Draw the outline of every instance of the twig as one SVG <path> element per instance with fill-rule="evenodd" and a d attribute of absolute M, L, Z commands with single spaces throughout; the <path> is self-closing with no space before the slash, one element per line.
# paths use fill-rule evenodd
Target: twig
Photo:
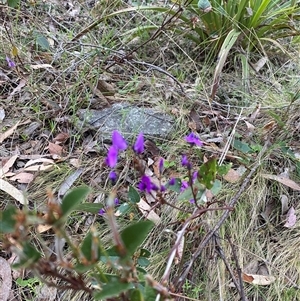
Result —
<path fill-rule="evenodd" d="M 229 214 L 231 210 L 227 209 L 223 214 L 217 223 L 214 227 L 205 237 L 202 241 L 193 255 L 187 267 L 183 273 L 181 274 L 176 283 L 175 286 L 179 289 L 182 287 L 183 283 L 191 269 L 195 260 L 199 257 L 201 253 L 207 244 L 213 236 L 220 228 L 229 215 Z M 261 164 L 260 160 L 265 153 L 267 149 L 268 143 L 269 145 L 269 141 L 268 139 L 265 143 L 263 148 L 260 153 L 258 157 L 257 162 L 244 180 L 239 190 L 238 191 L 231 200 L 228 205 L 231 207 L 234 207 L 242 193 L 243 193 L 250 181 L 253 175 Z"/>
<path fill-rule="evenodd" d="M 235 260 L 236 266 L 237 271 L 239 280 L 239 289 L 237 288 L 239 291 L 241 298 L 242 301 L 246 301 L 248 300 L 245 295 L 244 287 L 242 277 L 242 273 L 238 260 L 235 247 L 232 242 L 229 236 L 227 236 L 227 239 L 231 247 L 234 260 Z"/>
<path fill-rule="evenodd" d="M 166 75 L 173 79 L 177 84 L 179 86 L 182 93 L 185 94 L 185 92 L 183 88 L 181 83 L 171 74 L 165 70 L 160 67 L 156 66 L 152 64 L 140 61 L 133 60 L 129 61 L 131 62 L 149 67 L 148 70 L 144 71 L 147 73 L 153 70 L 157 71 Z"/>
<path fill-rule="evenodd" d="M 223 250 L 220 244 L 219 238 L 218 238 L 215 233 L 214 235 L 216 246 L 216 250 L 218 254 L 223 261 L 229 273 L 236 288 L 241 295 L 239 283 L 237 281 L 235 277 L 234 273 L 229 264 L 226 258 Z"/>

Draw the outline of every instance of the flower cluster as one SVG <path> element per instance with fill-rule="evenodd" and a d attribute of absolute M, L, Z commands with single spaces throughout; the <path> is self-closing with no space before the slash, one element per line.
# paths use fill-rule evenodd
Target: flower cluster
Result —
<path fill-rule="evenodd" d="M 112 144 L 108 151 L 106 159 L 106 164 L 112 169 L 116 167 L 118 160 L 119 152 L 127 149 L 128 145 L 126 141 L 122 135 L 116 130 L 112 134 Z M 153 191 L 164 191 L 165 187 L 162 185 L 159 187 L 152 182 L 150 177 L 146 175 L 143 175 L 138 185 L 139 190 L 147 193 L 151 193 Z M 134 152 L 138 155 L 144 152 L 144 138 L 143 133 L 140 133 L 137 138 L 132 148 Z M 189 135 L 185 137 L 185 141 L 192 146 L 201 146 L 204 144 L 197 135 L 191 132 Z M 181 164 L 185 167 L 190 171 L 192 170 L 192 165 L 189 161 L 186 155 L 182 155 Z M 117 179 L 117 175 L 114 170 L 111 170 L 109 177 L 114 183 Z M 189 187 L 189 183 L 183 180 L 181 183 L 181 192 L 185 190 Z M 159 172 L 163 174 L 164 162 L 162 158 L 159 163 Z M 192 183 L 194 183 L 197 177 L 197 172 L 194 172 L 192 178 Z M 170 178 L 169 185 L 175 185 L 176 182 L 174 178 Z M 105 208 L 102 208 L 98 213 L 102 216 L 105 212 Z M 191 200 L 191 204 L 196 201 Z"/>

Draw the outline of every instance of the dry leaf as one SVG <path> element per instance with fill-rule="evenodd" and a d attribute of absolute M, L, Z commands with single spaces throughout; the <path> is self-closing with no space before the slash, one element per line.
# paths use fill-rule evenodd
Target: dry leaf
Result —
<path fill-rule="evenodd" d="M 65 143 L 69 138 L 71 136 L 67 133 L 64 132 L 60 133 L 53 139 L 53 142 Z"/>
<path fill-rule="evenodd" d="M 34 65 L 30 65 L 31 68 L 35 70 L 40 69 L 53 68 L 53 66 L 49 64 L 38 64 Z"/>
<path fill-rule="evenodd" d="M 34 177 L 34 175 L 30 173 L 22 172 L 21 172 L 10 178 L 11 181 L 16 181 L 20 183 L 24 183 L 27 184 L 33 181 Z"/>
<path fill-rule="evenodd" d="M 65 194 L 71 187 L 73 184 L 79 177 L 82 174 L 83 170 L 84 169 L 80 168 L 75 171 L 75 172 L 65 179 L 66 180 L 62 183 L 58 192 L 58 197 L 60 201 Z"/>
<path fill-rule="evenodd" d="M 287 213 L 288 209 L 288 197 L 286 195 L 282 195 L 280 196 L 281 204 L 281 214 L 283 215 Z"/>
<path fill-rule="evenodd" d="M 38 164 L 39 163 L 43 163 L 43 165 L 50 165 L 54 164 L 54 160 L 46 158 L 38 158 L 36 159 L 32 159 L 27 162 L 24 167 L 26 168 L 32 165 Z"/>
<path fill-rule="evenodd" d="M 10 158 L 9 159 L 0 170 L 0 178 L 4 176 L 2 175 L 5 175 L 13 165 L 18 157 L 18 155 L 15 155 Z"/>
<path fill-rule="evenodd" d="M 265 65 L 268 60 L 268 58 L 267 57 L 263 57 L 261 58 L 254 64 L 252 64 L 252 66 L 256 72 L 259 72 L 261 68 Z"/>
<path fill-rule="evenodd" d="M 51 155 L 57 155 L 61 156 L 63 151 L 62 145 L 61 147 L 60 145 L 49 142 L 48 149 Z"/>
<path fill-rule="evenodd" d="M 234 169 L 230 169 L 227 174 L 222 177 L 226 180 L 226 181 L 230 183 L 234 183 L 238 182 L 240 178 L 240 174 L 235 170 Z"/>
<path fill-rule="evenodd" d="M 81 162 L 79 158 L 71 158 L 70 160 L 70 164 L 75 167 L 78 168 L 81 166 Z"/>
<path fill-rule="evenodd" d="M 22 192 L 15 188 L 14 186 L 7 182 L 2 179 L 0 179 L 0 190 L 1 190 L 12 196 L 15 200 L 19 201 L 20 203 L 24 205 L 25 203 L 25 198 Z"/>
<path fill-rule="evenodd" d="M 163 158 L 159 156 L 160 157 L 155 157 L 154 160 L 153 168 L 154 174 L 157 178 L 160 178 L 162 176 L 160 172 L 160 164 L 161 160 L 165 160 Z"/>
<path fill-rule="evenodd" d="M 1 143 L 7 138 L 12 135 L 18 126 L 20 122 L 19 120 L 13 127 L 4 132 L 5 133 L 0 134 L 0 143 Z"/>
<path fill-rule="evenodd" d="M 29 166 L 25 168 L 24 167 L 24 171 L 42 171 L 51 170 L 53 167 L 53 165 L 32 165 L 34 166 Z"/>
<path fill-rule="evenodd" d="M 161 220 L 159 216 L 152 210 L 151 211 L 151 206 L 145 201 L 144 201 L 141 197 L 140 202 L 137 203 L 137 205 L 139 209 L 147 219 L 153 222 L 157 225 L 160 224 Z"/>
<path fill-rule="evenodd" d="M 9 295 L 11 290 L 12 284 L 12 273 L 11 268 L 7 261 L 4 258 L 0 257 L 0 280 L 1 278 L 0 285 L 0 301 L 6 301 L 9 299 Z"/>
<path fill-rule="evenodd" d="M 57 288 L 55 287 L 49 287 L 45 284 L 41 284 L 43 285 L 38 289 L 37 290 L 37 294 L 35 298 L 35 301 L 54 301 L 56 298 L 57 292 Z"/>
<path fill-rule="evenodd" d="M 258 116 L 261 108 L 261 104 L 258 104 L 255 109 L 255 110 L 251 115 L 249 119 L 250 122 L 252 122 L 256 119 L 257 119 Z"/>
<path fill-rule="evenodd" d="M 248 134 L 253 132 L 255 128 L 254 125 L 253 125 L 249 122 L 245 120 L 244 121 L 246 124 L 247 128 L 249 131 L 249 133 Z"/>
<path fill-rule="evenodd" d="M 262 174 L 262 178 L 263 176 L 264 178 L 274 180 L 295 190 L 300 191 L 300 187 L 297 183 L 290 179 L 285 177 L 279 176 L 268 174 Z"/>
<path fill-rule="evenodd" d="M 25 79 L 21 79 L 17 87 L 13 90 L 8 98 L 10 100 L 11 100 L 13 95 L 21 91 L 22 88 L 26 85 L 27 81 Z"/>
<path fill-rule="evenodd" d="M 5 116 L 5 110 L 1 108 L 0 109 L 0 123 L 4 120 Z"/>
<path fill-rule="evenodd" d="M 41 224 L 37 226 L 37 232 L 39 233 L 43 233 L 47 231 L 52 228 L 52 225 L 46 225 L 48 224 L 43 225 Z"/>
<path fill-rule="evenodd" d="M 252 274 L 247 274 L 242 272 L 242 277 L 243 281 L 251 284 L 258 285 L 263 285 L 261 286 L 269 285 L 275 281 L 277 279 L 273 276 L 269 276 Z"/>
<path fill-rule="evenodd" d="M 294 207 L 292 207 L 288 210 L 287 214 L 287 218 L 286 216 L 287 219 L 286 224 L 285 222 L 284 227 L 288 228 L 292 228 L 296 224 L 297 218 L 296 216 Z"/>

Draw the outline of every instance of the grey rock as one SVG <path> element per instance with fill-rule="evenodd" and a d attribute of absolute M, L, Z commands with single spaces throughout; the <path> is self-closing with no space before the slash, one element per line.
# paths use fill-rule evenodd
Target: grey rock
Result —
<path fill-rule="evenodd" d="M 169 115 L 150 108 L 139 107 L 126 103 L 117 103 L 108 108 L 101 110 L 94 110 L 82 109 L 78 111 L 79 121 L 80 126 L 86 128 L 96 130 L 102 140 L 107 140 L 111 139 L 111 134 L 113 130 L 118 130 L 127 140 L 131 140 L 136 137 L 138 133 L 142 132 L 146 138 L 155 139 L 165 139 L 174 131 L 174 118 Z"/>

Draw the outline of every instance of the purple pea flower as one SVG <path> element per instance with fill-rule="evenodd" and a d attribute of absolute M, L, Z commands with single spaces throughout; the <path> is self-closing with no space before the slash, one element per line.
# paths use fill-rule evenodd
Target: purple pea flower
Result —
<path fill-rule="evenodd" d="M 194 133 L 190 133 L 189 135 L 185 137 L 186 142 L 187 142 L 192 145 L 203 146 L 203 143 L 198 136 L 197 137 Z"/>
<path fill-rule="evenodd" d="M 115 206 L 119 205 L 120 203 L 119 199 L 117 198 L 115 198 L 114 203 Z"/>
<path fill-rule="evenodd" d="M 127 146 L 127 142 L 126 141 L 120 133 L 116 130 L 112 132 L 112 140 L 113 146 L 117 151 L 122 150 L 126 150 Z"/>
<path fill-rule="evenodd" d="M 189 186 L 188 182 L 186 181 L 182 181 L 181 184 L 180 192 L 182 192 L 188 188 Z"/>
<path fill-rule="evenodd" d="M 144 152 L 144 138 L 143 133 L 140 133 L 137 138 L 133 148 L 134 150 L 137 154 L 142 154 L 140 153 Z"/>
<path fill-rule="evenodd" d="M 111 168 L 114 168 L 116 166 L 118 157 L 118 152 L 113 145 L 109 149 L 106 160 L 107 165 Z"/>
<path fill-rule="evenodd" d="M 163 173 L 164 165 L 164 160 L 162 157 L 159 162 L 159 171 L 161 175 Z"/>
<path fill-rule="evenodd" d="M 142 191 L 146 191 L 144 192 L 150 193 L 152 189 L 153 190 L 157 190 L 157 188 L 151 181 L 150 177 L 149 177 L 145 175 L 143 175 L 141 179 L 141 181 L 138 186 L 138 188 Z"/>
<path fill-rule="evenodd" d="M 101 216 L 103 216 L 104 215 L 106 211 L 105 212 L 105 208 L 103 208 L 99 210 L 98 214 Z"/>
<path fill-rule="evenodd" d="M 190 202 L 191 204 L 195 204 L 195 200 L 194 199 L 190 199 Z"/>
<path fill-rule="evenodd" d="M 194 171 L 194 174 L 193 172 L 192 178 L 193 182 L 197 179 L 198 175 L 198 171 Z"/>
<path fill-rule="evenodd" d="M 182 159 L 181 162 L 182 166 L 184 166 L 188 168 L 188 169 L 192 169 L 190 168 L 192 167 L 190 161 L 189 163 L 188 159 L 186 155 L 182 155 Z"/>
<path fill-rule="evenodd" d="M 12 60 L 7 56 L 6 55 L 6 60 L 9 68 L 13 68 L 17 66 L 16 65 L 14 61 Z"/>
<path fill-rule="evenodd" d="M 116 182 L 117 178 L 117 174 L 113 171 L 112 170 L 109 174 L 109 178 L 113 183 Z"/>
<path fill-rule="evenodd" d="M 169 185 L 171 186 L 175 185 L 176 180 L 174 179 L 176 178 L 171 178 L 169 181 Z"/>

